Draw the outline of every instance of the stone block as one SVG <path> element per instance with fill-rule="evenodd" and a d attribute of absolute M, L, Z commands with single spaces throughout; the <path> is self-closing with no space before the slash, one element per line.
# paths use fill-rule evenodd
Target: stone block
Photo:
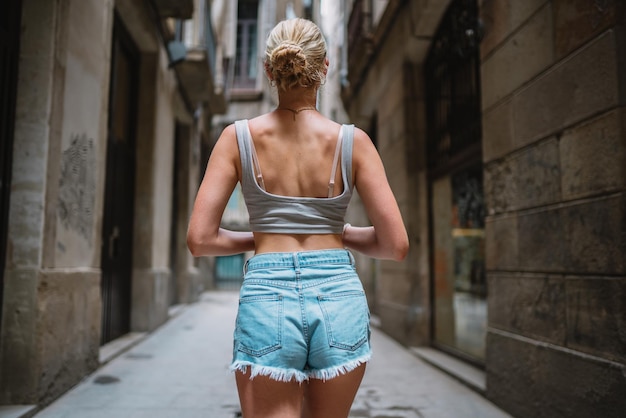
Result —
<path fill-rule="evenodd" d="M 518 233 L 518 219 L 514 214 L 509 216 L 487 217 L 485 225 L 486 268 L 488 271 L 499 270 L 513 270 L 517 269 L 519 264 Z"/>
<path fill-rule="evenodd" d="M 407 305 L 409 296 L 411 293 L 412 284 L 406 274 L 406 268 L 400 263 L 383 260 L 381 260 L 378 265 L 379 271 L 377 290 L 376 296 L 382 300 L 388 300 Z"/>
<path fill-rule="evenodd" d="M 517 91 L 513 99 L 513 119 L 514 145 L 518 149 L 537 140 L 555 134 L 590 116 L 611 108 L 617 105 L 619 100 L 617 54 L 615 33 L 611 29 L 531 82 L 527 87 Z"/>
<path fill-rule="evenodd" d="M 38 403 L 37 390 L 41 367 L 41 359 L 37 352 L 38 329 L 37 324 L 38 317 L 37 292 L 39 273 L 38 269 L 21 269 L 17 270 L 7 269 L 4 273 L 4 298 L 2 306 L 3 312 L 2 317 L 0 345 L 0 404 L 34 404 Z"/>
<path fill-rule="evenodd" d="M 38 327 L 42 331 L 38 336 L 41 340 L 39 344 L 41 364 L 41 372 L 39 386 L 39 399 L 41 403 L 48 403 L 72 387 L 99 366 L 99 356 L 101 325 L 101 303 L 100 272 L 92 270 L 82 271 L 43 271 L 38 289 L 39 318 Z"/>
<path fill-rule="evenodd" d="M 486 165 L 484 169 L 484 187 L 486 211 L 488 215 L 493 215 L 498 214 L 512 210 L 517 200 L 517 190 L 518 184 L 516 180 L 518 171 L 517 168 L 517 161 L 508 157 L 507 159 L 492 162 Z"/>
<path fill-rule="evenodd" d="M 518 218 L 519 256 L 519 268 L 523 271 L 560 272 L 573 268 L 565 263 L 568 246 L 568 238 L 565 234 L 566 224 L 559 209 L 552 208 L 530 213 L 520 214 Z"/>
<path fill-rule="evenodd" d="M 483 162 L 487 163 L 493 160 L 504 156 L 513 150 L 512 111 L 512 104 L 511 100 L 507 100 L 500 103 L 496 106 L 483 112 L 482 123 L 482 142 Z"/>
<path fill-rule="evenodd" d="M 614 418 L 622 417 L 626 406 L 626 381 L 624 377 L 625 369 L 623 365 L 584 355 L 549 344 L 538 342 L 512 334 L 491 329 L 487 337 L 487 358 L 486 362 L 487 388 L 486 397 L 516 417 L 552 418 L 556 417 L 583 418 L 593 417 Z"/>
<path fill-rule="evenodd" d="M 377 300 L 377 314 L 380 320 L 381 329 L 387 334 L 402 344 L 406 344 L 409 338 L 413 338 L 415 337 L 410 335 L 411 326 L 406 322 L 409 314 L 409 306 L 399 304 L 399 303 L 383 300 Z"/>
<path fill-rule="evenodd" d="M 559 58 L 564 56 L 587 42 L 604 31 L 616 25 L 618 21 L 619 9 L 624 3 L 620 0 L 609 0 L 601 2 L 591 2 L 587 0 L 553 0 L 553 6 L 554 10 L 555 42 L 556 54 Z"/>
<path fill-rule="evenodd" d="M 490 273 L 488 287 L 489 291 L 488 304 L 488 310 L 489 326 L 505 330 L 531 338 L 560 345 L 564 345 L 566 341 L 566 296 L 564 279 L 560 276 L 519 274 L 511 275 L 496 273 Z"/>
<path fill-rule="evenodd" d="M 567 347 L 607 359 L 626 364 L 626 278 L 590 278 L 570 277 L 565 282 L 565 286 L 567 313 Z"/>
<path fill-rule="evenodd" d="M 485 34 L 481 44 L 481 58 L 485 57 L 491 53 L 507 38 L 543 6 L 550 1 L 546 0 L 528 0 L 524 1 L 508 0 L 483 0 L 480 9 L 480 17 L 484 25 Z"/>
<path fill-rule="evenodd" d="M 560 176 L 558 146 L 556 139 L 552 138 L 501 160 L 490 162 L 485 169 L 485 197 L 488 213 L 491 215 L 508 211 L 540 206 L 556 202 L 561 199 L 560 186 Z"/>
<path fill-rule="evenodd" d="M 481 70 L 482 90 L 482 109 L 488 109 L 503 98 L 511 94 L 522 85 L 527 82 L 553 63 L 554 58 L 552 6 L 548 2 L 536 13 L 516 32 L 499 45 L 498 49 L 491 54 L 482 61 Z"/>
<path fill-rule="evenodd" d="M 561 269 L 570 272 L 598 274 L 624 275 L 626 267 L 626 195 L 623 193 L 619 195 L 599 199 L 565 207 L 561 210 L 564 233 L 563 240 L 567 248 L 567 257 Z"/>
<path fill-rule="evenodd" d="M 626 178 L 626 143 L 623 122 L 626 118 L 626 111 L 622 109 L 617 109 L 567 131 L 565 131 L 560 141 L 560 154 L 562 177 L 561 176 L 563 197 L 565 201 L 613 191 L 625 188 Z"/>
<path fill-rule="evenodd" d="M 149 269 L 144 270 L 134 269 L 132 275 L 131 329 L 132 331 L 143 332 L 148 332 L 155 329 L 166 321 L 168 317 L 169 297 L 169 288 L 170 272 L 165 270 Z"/>
<path fill-rule="evenodd" d="M 526 149 L 513 157 L 513 165 L 517 171 L 517 175 L 513 178 L 516 183 L 513 205 L 514 210 L 540 206 L 557 202 L 561 199 L 559 157 L 558 143 L 555 137 Z"/>

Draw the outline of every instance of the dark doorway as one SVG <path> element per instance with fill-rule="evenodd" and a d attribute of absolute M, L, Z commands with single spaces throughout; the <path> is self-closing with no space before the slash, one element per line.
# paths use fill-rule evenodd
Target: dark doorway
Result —
<path fill-rule="evenodd" d="M 16 0 L 3 1 L 0 7 L 0 325 L 2 321 L 2 306 L 4 285 L 3 278 L 5 267 L 6 246 L 7 242 L 11 176 L 16 97 L 18 74 L 19 48 L 19 41 L 22 1 Z"/>
<path fill-rule="evenodd" d="M 103 219 L 101 264 L 102 268 L 102 330 L 101 343 L 103 344 L 129 332 L 130 327 L 133 225 L 135 169 L 135 145 L 137 94 L 137 81 L 138 55 L 135 47 L 119 19 L 116 16 L 113 32 L 107 151 L 105 198 Z"/>
<path fill-rule="evenodd" d="M 438 29 L 425 65 L 425 84 L 427 89 L 428 161 L 431 273 L 431 295 L 433 310 L 431 328 L 435 346 L 479 364 L 484 364 L 487 317 L 487 294 L 484 263 L 484 221 L 485 215 L 481 138 L 480 66 L 479 47 L 481 28 L 478 18 L 477 0 L 453 0 L 446 12 Z"/>
<path fill-rule="evenodd" d="M 190 128 L 177 122 L 175 127 L 173 152 L 174 154 L 172 188 L 172 208 L 170 232 L 170 266 L 171 274 L 170 282 L 169 303 L 172 305 L 181 302 L 181 298 L 186 298 L 187 294 L 184 289 L 180 289 L 182 278 L 178 276 L 182 273 L 179 270 L 184 263 L 180 263 L 186 254 L 181 254 L 181 248 L 185 248 L 185 237 L 179 227 L 182 221 L 179 218 L 181 214 L 186 212 L 186 208 L 185 204 L 187 193 L 186 180 L 188 177 L 188 170 L 185 160 L 189 151 L 188 144 L 188 139 L 190 135 Z"/>

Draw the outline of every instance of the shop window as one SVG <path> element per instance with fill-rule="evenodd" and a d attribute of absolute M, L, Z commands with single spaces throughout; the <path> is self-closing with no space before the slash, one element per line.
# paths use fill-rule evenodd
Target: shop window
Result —
<path fill-rule="evenodd" d="M 428 170 L 430 195 L 431 267 L 432 274 L 433 338 L 436 346 L 480 363 L 484 362 L 487 317 L 486 286 L 484 262 L 484 222 L 485 214 L 481 144 L 480 75 L 479 43 L 481 36 L 476 0 L 454 0 L 445 13 L 432 44 L 425 66 L 425 74 L 427 90 L 428 150 Z"/>

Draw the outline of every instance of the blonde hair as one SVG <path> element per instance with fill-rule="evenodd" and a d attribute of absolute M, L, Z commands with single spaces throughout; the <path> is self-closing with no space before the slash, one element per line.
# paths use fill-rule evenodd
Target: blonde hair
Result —
<path fill-rule="evenodd" d="M 279 90 L 287 90 L 298 86 L 303 87 L 318 87 L 323 83 L 325 76 L 326 43 L 319 27 L 309 20 L 299 18 L 295 18 L 279 22 L 269 34 L 266 45 L 265 64 L 271 78 Z"/>

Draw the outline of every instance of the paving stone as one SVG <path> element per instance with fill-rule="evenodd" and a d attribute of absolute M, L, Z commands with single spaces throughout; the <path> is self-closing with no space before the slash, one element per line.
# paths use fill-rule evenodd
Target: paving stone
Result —
<path fill-rule="evenodd" d="M 125 353 L 118 356 L 102 367 L 73 389 L 36 415 L 37 418 L 236 418 L 240 410 L 234 378 L 228 369 L 232 348 L 232 336 L 237 306 L 237 292 L 206 292 L 199 302 L 189 305 L 180 313 Z M 509 417 L 476 392 L 418 358 L 409 350 L 374 328 L 372 334 L 374 358 L 368 365 L 363 383 L 358 392 L 351 413 L 352 418 L 445 418 Z"/>

